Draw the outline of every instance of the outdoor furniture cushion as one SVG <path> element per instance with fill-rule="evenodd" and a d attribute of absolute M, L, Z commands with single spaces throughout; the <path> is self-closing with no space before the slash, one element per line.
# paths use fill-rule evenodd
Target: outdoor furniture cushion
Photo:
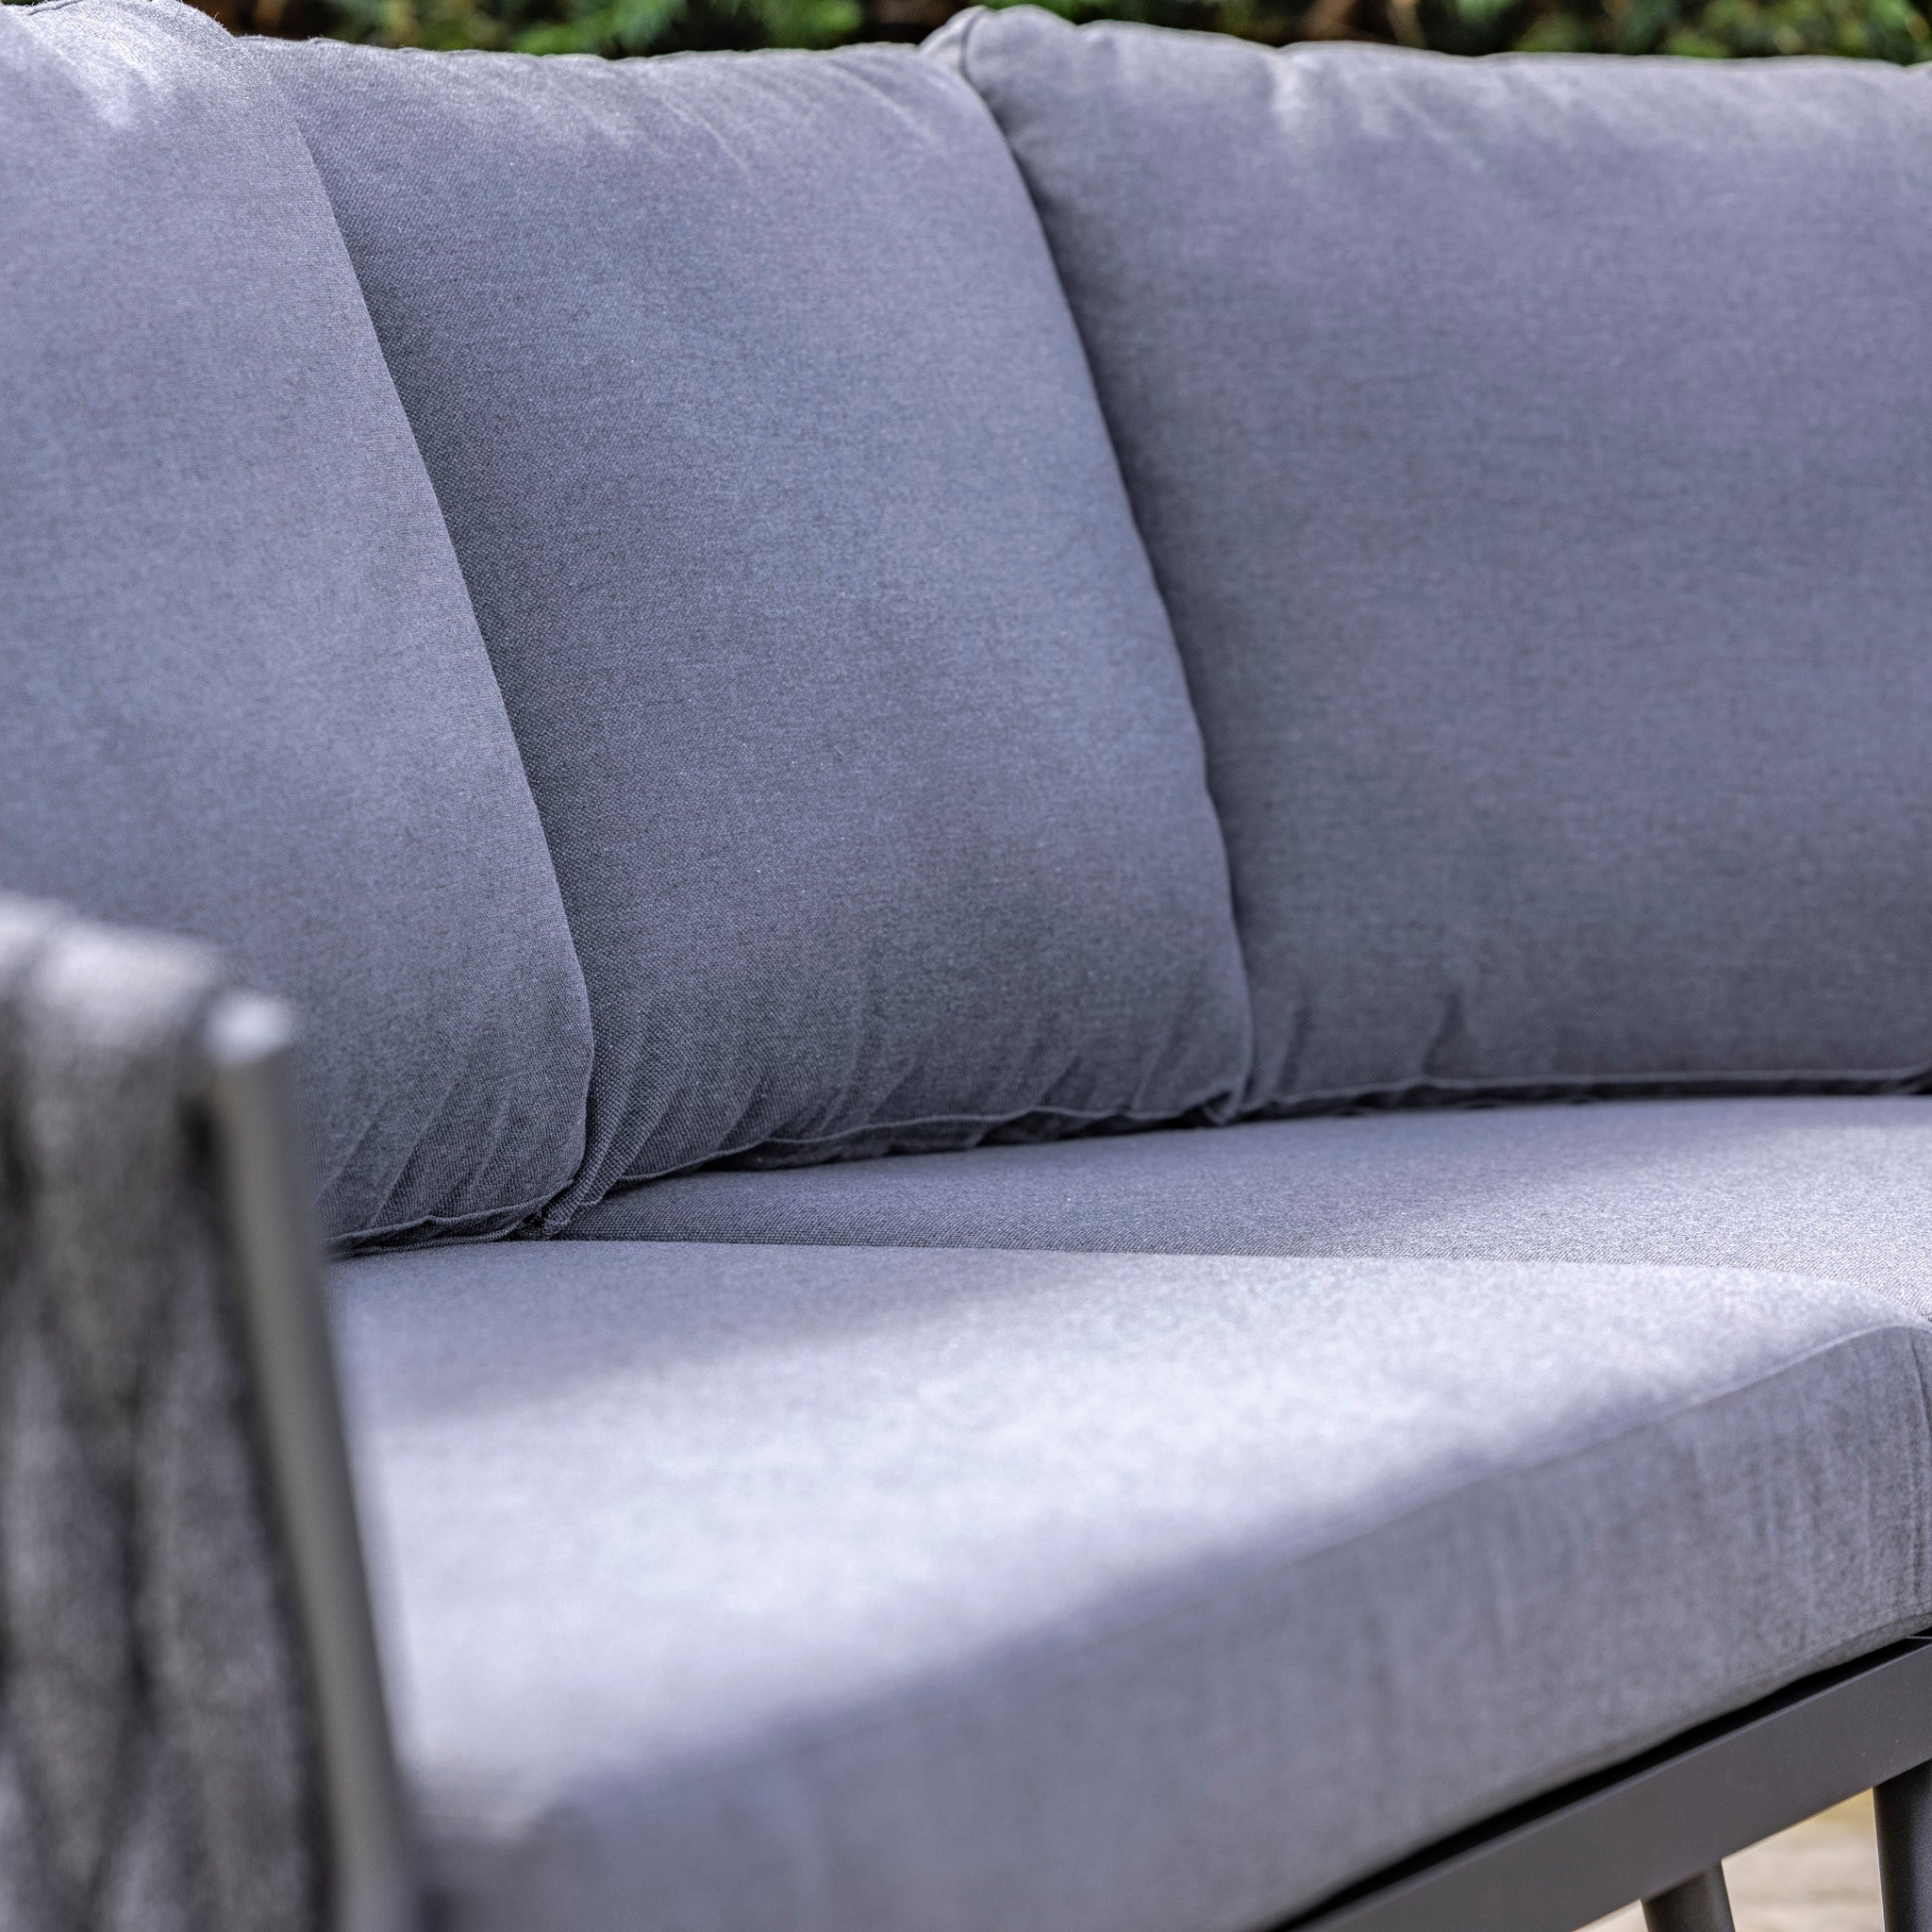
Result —
<path fill-rule="evenodd" d="M 1357 1095 L 1923 1081 L 1932 1061 L 1932 475 L 1921 425 L 1932 418 L 1931 99 L 1923 77 L 1875 62 L 1458 58 L 1341 44 L 1273 51 L 1225 37 L 1059 21 L 1021 8 L 965 15 L 940 42 L 997 115 L 1042 215 L 1186 662 L 1226 836 L 1255 1012 L 1252 1109 L 1323 1107 Z"/>
<path fill-rule="evenodd" d="M 175 0 L 58 0 L 0 13 L 0 888 L 219 943 L 240 974 L 298 1002 L 308 1029 L 300 1070 L 325 1227 L 338 1238 L 438 1226 L 486 1232 L 514 1223 L 571 1180 L 580 1155 L 591 1043 L 583 984 L 539 822 L 452 549 L 311 161 L 278 98 L 213 20 Z"/>
<path fill-rule="evenodd" d="M 958 78 L 906 49 L 631 61 L 403 53 L 323 42 L 256 44 L 306 128 L 454 536 L 542 812 L 589 983 L 598 1048 L 581 1201 L 615 1184 L 735 1155 L 779 1162 L 1169 1118 L 1231 1107 L 1247 1065 L 1246 1003 L 1221 845 L 1181 671 L 1039 225 L 997 128 Z"/>
<path fill-rule="evenodd" d="M 355 1460 L 375 1543 L 404 1759 L 450 1932 L 1249 1932 L 1432 1838 L 1932 1618 L 1932 1455 L 1923 1385 L 1932 1334 L 1869 1291 L 1772 1275 L 1704 1271 L 554 1242 L 373 1257 L 336 1274 Z"/>
<path fill-rule="evenodd" d="M 992 1247 L 1190 1254 L 1389 1256 L 1744 1267 L 1855 1280 L 1932 1318 L 1932 1099 L 1807 1097 L 1399 1111 L 1330 1120 L 1250 1123 L 1212 1132 L 1171 1131 L 1038 1148 L 1005 1148 L 786 1174 L 705 1174 L 613 1196 L 572 1232 L 617 1239 Z"/>

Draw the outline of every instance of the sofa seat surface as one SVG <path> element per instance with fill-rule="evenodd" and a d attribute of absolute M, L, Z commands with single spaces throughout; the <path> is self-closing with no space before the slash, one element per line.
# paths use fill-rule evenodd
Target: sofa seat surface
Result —
<path fill-rule="evenodd" d="M 615 1196 L 580 1220 L 573 1233 L 616 1238 L 1275 1255 L 1345 1255 L 1744 1267 L 1831 1276 L 1876 1287 L 1916 1312 L 1932 1314 L 1932 1100 L 1920 1097 L 1803 1097 L 1607 1102 L 1457 1110 L 1424 1109 L 1254 1124 L 845 1164 L 780 1174 L 712 1170 Z"/>
<path fill-rule="evenodd" d="M 345 1263 L 334 1275 L 355 1457 L 369 1520 L 404 1757 L 450 1928 L 855 1932 L 1230 1932 L 1263 1925 L 1444 1832 L 1932 1618 L 1932 1459 L 1923 1380 L 1932 1334 L 1868 1289 L 1743 1272 L 1542 1265 L 553 1241 L 423 1251 Z"/>

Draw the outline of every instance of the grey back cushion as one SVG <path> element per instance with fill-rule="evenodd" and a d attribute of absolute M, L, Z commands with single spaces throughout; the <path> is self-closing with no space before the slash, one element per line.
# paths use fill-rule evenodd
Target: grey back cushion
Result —
<path fill-rule="evenodd" d="M 1920 1081 L 1932 1043 L 1932 93 L 1924 78 L 1871 62 L 1454 58 L 1341 45 L 1273 52 L 1226 40 L 1112 25 L 1075 29 L 1027 8 L 965 16 L 934 47 L 982 92 L 1010 141 L 1053 246 L 1188 668 L 1225 832 L 1254 1003 L 1256 1109 L 1494 1089 Z"/>
<path fill-rule="evenodd" d="M 780 1162 L 1150 1121 L 1230 1105 L 1246 1066 L 1246 1007 L 1221 844 L 1181 670 L 1039 225 L 991 117 L 959 79 L 906 49 L 607 61 L 253 42 L 301 117 L 447 517 L 544 819 L 589 985 L 598 1046 L 586 1169 L 575 1197 L 724 1157 Z"/>
<path fill-rule="evenodd" d="M 445 531 L 308 155 L 280 102 L 222 28 L 175 0 L 60 0 L 0 12 L 0 886 L 219 942 L 249 979 L 298 1001 L 308 1027 L 303 1079 L 325 1227 L 336 1237 L 501 1228 L 534 1211 L 571 1179 L 580 1156 L 590 1044 L 585 995 L 540 825 Z"/>

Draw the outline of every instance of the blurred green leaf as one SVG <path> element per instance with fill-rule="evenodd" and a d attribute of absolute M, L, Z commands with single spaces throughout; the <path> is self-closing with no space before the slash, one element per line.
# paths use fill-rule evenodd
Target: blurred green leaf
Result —
<path fill-rule="evenodd" d="M 1722 58 L 1814 54 L 1916 64 L 1932 57 L 1932 0 L 1035 0 L 1070 20 L 1120 19 L 1219 31 L 1264 42 L 1338 39 L 1399 42 L 1462 55 L 1511 50 Z M 917 41 L 943 23 L 961 0 L 196 0 L 232 29 L 302 36 L 320 33 L 385 44 L 618 56 L 691 48 L 824 47 L 859 40 Z"/>

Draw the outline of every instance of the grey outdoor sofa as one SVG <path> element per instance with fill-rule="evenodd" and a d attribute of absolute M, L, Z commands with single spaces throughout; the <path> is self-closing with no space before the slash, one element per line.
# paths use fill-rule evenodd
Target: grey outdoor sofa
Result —
<path fill-rule="evenodd" d="M 1932 82 L 1879 65 L 1448 58 L 1066 25 L 1030 8 L 964 14 L 924 48 L 609 62 L 235 41 L 177 0 L 42 0 L 0 19 L 0 1927 L 239 1932 L 1561 1932 L 1637 1896 L 1674 1932 L 1724 1925 L 1724 1855 L 1875 1783 L 1890 1932 L 1932 1923 Z"/>

